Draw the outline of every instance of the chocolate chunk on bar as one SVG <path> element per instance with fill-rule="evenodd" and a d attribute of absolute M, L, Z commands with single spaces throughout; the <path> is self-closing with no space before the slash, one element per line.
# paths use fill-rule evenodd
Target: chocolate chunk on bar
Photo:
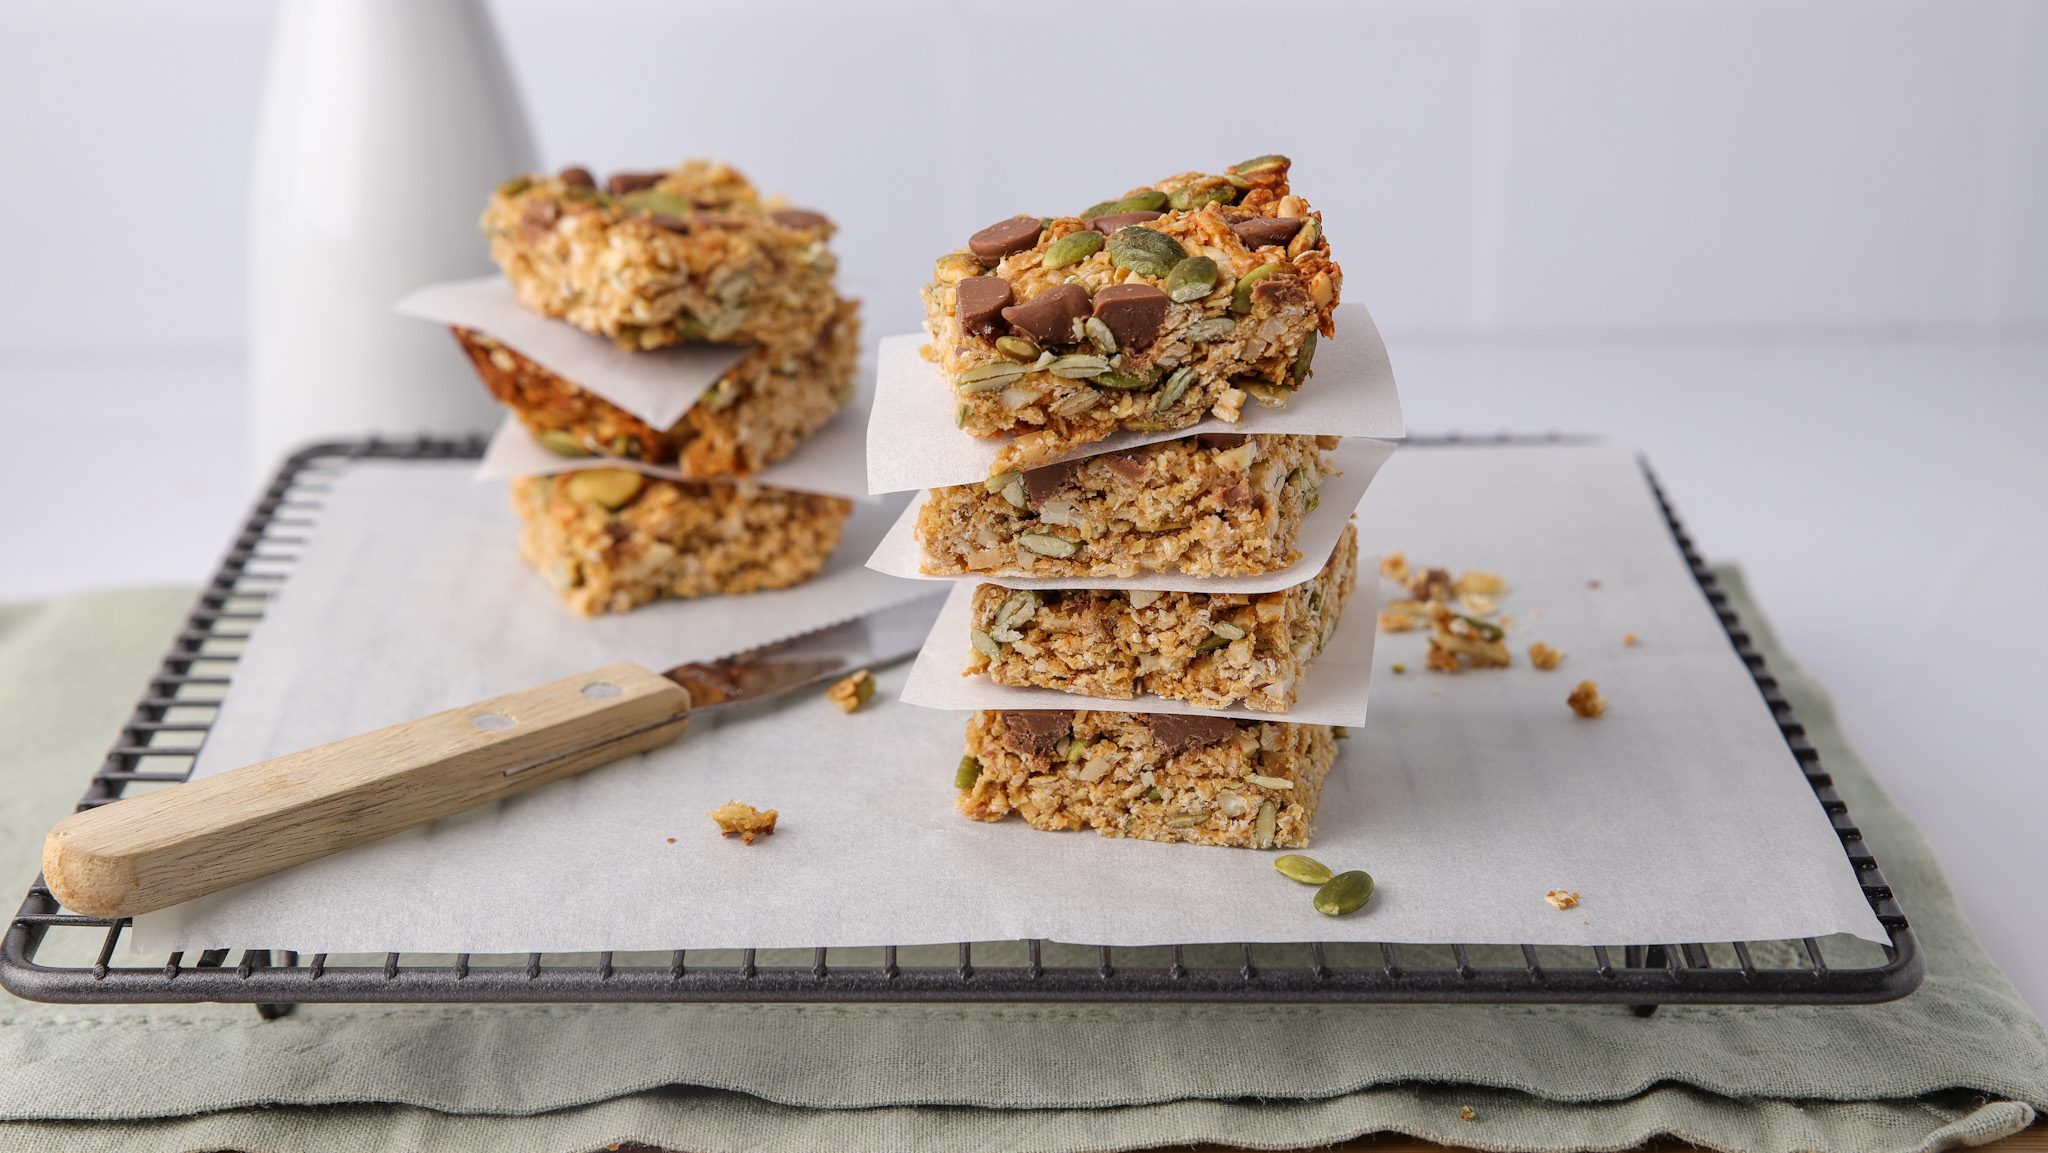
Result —
<path fill-rule="evenodd" d="M 1074 284 L 1059 284 L 1047 288 L 1032 299 L 1001 309 L 1001 317 L 1014 329 L 1025 333 L 1042 345 L 1069 343 L 1075 339 L 1077 322 L 1090 314 L 1090 301 L 1086 290 Z"/>
<path fill-rule="evenodd" d="M 958 319 L 963 330 L 979 336 L 992 336 L 1008 330 L 1001 315 L 1014 298 L 1010 283 L 999 278 L 984 276 L 962 279 L 956 287 Z"/>
<path fill-rule="evenodd" d="M 1050 710 L 1046 711 L 1009 711 L 1002 714 L 1005 723 L 1003 741 L 1012 751 L 1031 756 L 1047 756 L 1053 753 L 1070 733 L 1075 713 L 1071 711 Z"/>
<path fill-rule="evenodd" d="M 1170 302 L 1166 292 L 1149 284 L 1125 283 L 1104 288 L 1097 293 L 1092 302 L 1092 314 L 1104 323 L 1115 338 L 1119 348 L 1142 350 L 1149 348 L 1157 338 L 1167 317 Z"/>
<path fill-rule="evenodd" d="M 1254 249 L 1274 245 L 1283 245 L 1301 230 L 1305 222 L 1302 218 L 1269 217 L 1265 218 L 1256 217 L 1232 224 L 1231 229 L 1246 246 Z"/>
<path fill-rule="evenodd" d="M 1044 227 L 1038 217 L 1020 215 L 1006 219 L 974 233 L 969 240 L 969 249 L 977 258 L 992 262 L 1012 254 L 1031 249 L 1037 242 Z"/>

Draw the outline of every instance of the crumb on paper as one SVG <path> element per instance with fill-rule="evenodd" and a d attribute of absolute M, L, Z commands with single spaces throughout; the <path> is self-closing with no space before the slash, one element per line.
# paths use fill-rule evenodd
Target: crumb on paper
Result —
<path fill-rule="evenodd" d="M 1391 669 L 1392 673 L 1399 675 L 1405 674 L 1407 670 L 1406 664 L 1402 662 L 1393 662 Z"/>
<path fill-rule="evenodd" d="M 1636 647 L 1639 643 L 1639 636 L 1635 633 L 1631 632 L 1623 635 L 1622 642 L 1625 647 Z"/>
<path fill-rule="evenodd" d="M 1406 583 L 1409 569 L 1404 553 L 1398 551 L 1385 555 L 1380 561 L 1380 573 L 1383 578 L 1398 583 Z"/>
<path fill-rule="evenodd" d="M 1477 596 L 1496 597 L 1506 591 L 1507 586 L 1505 580 L 1499 574 L 1480 570 L 1467 570 L 1459 575 L 1453 586 L 1454 591 L 1461 597 Z"/>
<path fill-rule="evenodd" d="M 1471 1122 L 1476 1120 L 1478 1116 L 1476 1109 L 1469 1105 L 1462 1105 L 1459 1110 L 1459 1117 L 1461 1121 Z"/>
<path fill-rule="evenodd" d="M 743 843 L 750 845 L 758 838 L 770 835 L 774 832 L 778 814 L 776 810 L 760 810 L 734 799 L 707 814 L 719 826 L 722 836 L 739 836 Z"/>
<path fill-rule="evenodd" d="M 1580 902 L 1580 894 L 1576 891 L 1560 890 L 1551 890 L 1545 894 L 1545 900 L 1555 908 L 1561 910 L 1566 910 L 1576 907 Z"/>
<path fill-rule="evenodd" d="M 1585 718 L 1596 718 L 1603 715 L 1607 707 L 1607 701 L 1600 693 L 1597 683 L 1592 680 L 1584 680 L 1577 685 L 1568 697 L 1567 702 L 1574 713 Z"/>
<path fill-rule="evenodd" d="M 1428 607 L 1428 618 L 1432 627 L 1425 666 L 1434 671 L 1455 672 L 1462 667 L 1479 668 L 1508 667 L 1513 661 L 1504 639 L 1504 631 L 1499 626 L 1470 615 L 1454 612 L 1441 602 L 1432 602 Z"/>
<path fill-rule="evenodd" d="M 671 836 L 666 838 L 665 840 L 667 844 L 675 844 L 677 839 Z"/>
<path fill-rule="evenodd" d="M 1591 578 L 1586 583 L 1587 588 L 1593 590 L 1597 590 L 1602 587 L 1602 583 L 1600 579 L 1596 578 Z"/>
<path fill-rule="evenodd" d="M 876 687 L 875 679 L 867 669 L 861 669 L 830 686 L 826 692 L 825 696 L 847 714 L 852 714 L 873 697 Z"/>
<path fill-rule="evenodd" d="M 1564 652 L 1544 642 L 1538 641 L 1529 646 L 1529 657 L 1532 665 L 1539 670 L 1555 670 L 1565 655 Z"/>
<path fill-rule="evenodd" d="M 1459 603 L 1461 610 L 1470 615 L 1483 616 L 1494 616 L 1498 611 L 1498 605 L 1492 596 L 1478 593 L 1465 593 L 1459 595 Z"/>
<path fill-rule="evenodd" d="M 1446 602 L 1451 599 L 1453 582 L 1448 570 L 1441 568 L 1428 568 L 1419 570 L 1412 570 L 1403 584 L 1411 597 L 1420 600 L 1435 602 Z"/>
<path fill-rule="evenodd" d="M 1425 621 L 1425 607 L 1422 601 L 1405 599 L 1388 602 L 1380 611 L 1377 618 L 1380 631 L 1390 633 L 1411 631 L 1421 627 Z"/>

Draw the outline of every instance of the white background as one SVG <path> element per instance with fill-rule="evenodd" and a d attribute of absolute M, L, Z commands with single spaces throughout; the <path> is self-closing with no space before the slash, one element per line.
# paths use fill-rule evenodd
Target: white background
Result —
<path fill-rule="evenodd" d="M 2037 914 L 2048 849 L 2036 826 L 2047 800 L 2041 504 L 2048 486 L 2048 146 L 2048 8 L 2022 0 L 1933 4 L 1631 0 L 1286 4 L 672 2 L 494 3 L 547 162 L 637 168 L 709 153 L 838 218 L 847 280 L 867 301 L 870 335 L 912 327 L 927 259 L 999 215 L 1089 203 L 1155 175 L 1275 150 L 1295 155 L 1300 186 L 1325 211 L 1353 299 L 1369 301 L 1387 336 L 1413 429 L 1602 431 L 1645 448 L 1709 554 L 1743 561 L 1793 653 L 1830 685 L 1858 747 L 1935 841 L 1978 928 L 2037 1008 L 2048 1008 L 2048 922 Z M 0 7 L 0 390 L 9 429 L 0 597 L 42 596 L 96 584 L 201 577 L 245 505 L 242 240 L 250 141 L 271 5 L 255 0 Z M 1031 78 L 967 96 L 966 78 L 1011 68 Z"/>

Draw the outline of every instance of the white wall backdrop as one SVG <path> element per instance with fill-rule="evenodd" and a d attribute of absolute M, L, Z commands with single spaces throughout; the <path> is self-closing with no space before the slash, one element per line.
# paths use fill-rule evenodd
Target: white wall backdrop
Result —
<path fill-rule="evenodd" d="M 880 327 L 909 327 L 926 260 L 1000 212 L 1077 206 L 1156 174 L 1277 150 L 1298 156 L 1301 185 L 1325 211 L 1356 298 L 1370 301 L 1392 335 L 1700 334 L 1862 330 L 1994 333 L 2048 324 L 2048 10 L 2027 0 L 1950 3 L 1659 0 L 1300 2 L 1254 15 L 1243 4 L 1185 0 L 1163 21 L 1156 5 L 1079 0 L 1038 3 L 602 0 L 499 0 L 495 7 L 547 159 L 604 167 L 648 166 L 695 153 L 731 157 L 765 185 L 828 209 L 842 222 L 844 264 Z M 106 1 L 92 4 L 13 4 L 0 11 L 0 119 L 11 178 L 0 185 L 7 265 L 38 273 L 0 277 L 0 351 L 122 344 L 151 352 L 234 349 L 241 341 L 240 251 L 249 141 L 271 6 L 263 0 Z M 1030 78 L 989 83 L 991 65 L 1017 56 Z M 1243 58 L 1202 51 L 1216 35 L 1250 49 Z"/>

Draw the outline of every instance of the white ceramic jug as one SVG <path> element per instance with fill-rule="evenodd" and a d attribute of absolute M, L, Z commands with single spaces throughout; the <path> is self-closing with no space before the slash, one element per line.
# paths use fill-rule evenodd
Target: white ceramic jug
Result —
<path fill-rule="evenodd" d="M 266 474 L 285 453 L 319 438 L 480 431 L 494 422 L 495 408 L 447 332 L 393 313 L 395 299 L 426 282 L 483 274 L 492 268 L 476 221 L 497 182 L 535 166 L 526 118 L 481 0 L 284 0 L 279 6 L 259 122 L 250 224 L 250 324 L 253 466 Z"/>

